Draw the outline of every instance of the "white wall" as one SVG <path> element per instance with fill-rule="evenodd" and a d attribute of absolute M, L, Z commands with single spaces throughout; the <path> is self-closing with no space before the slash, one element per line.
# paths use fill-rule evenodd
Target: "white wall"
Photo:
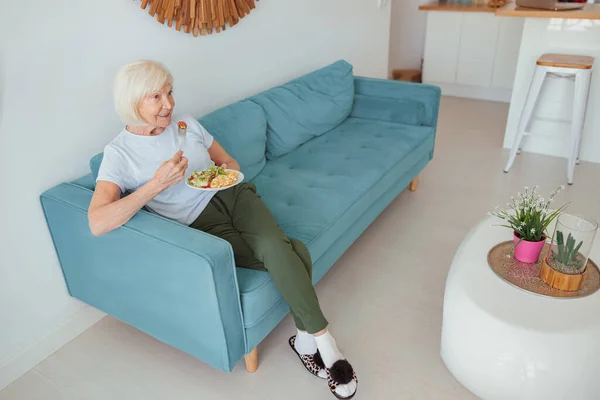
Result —
<path fill-rule="evenodd" d="M 0 0 L 0 115 L 0 389 L 103 316 L 68 296 L 38 199 L 41 192 L 57 184 L 87 173 L 89 159 L 122 129 L 111 104 L 111 84 L 118 67 L 137 58 L 152 58 L 166 63 L 175 77 L 175 93 L 178 109 L 198 116 L 344 57 L 354 65 L 356 74 L 377 77 L 387 77 L 388 64 L 390 8 L 377 9 L 377 0 L 261 0 L 253 12 L 232 29 L 217 35 L 195 38 L 160 25 L 139 8 L 140 1 L 105 0 L 101 2 L 56 0 Z"/>
<path fill-rule="evenodd" d="M 423 54 L 425 40 L 426 18 L 426 12 L 418 10 L 419 5 L 429 2 L 431 0 L 392 0 L 391 23 L 390 56 L 390 70 L 397 69 L 419 69 L 421 66 L 421 58 Z"/>

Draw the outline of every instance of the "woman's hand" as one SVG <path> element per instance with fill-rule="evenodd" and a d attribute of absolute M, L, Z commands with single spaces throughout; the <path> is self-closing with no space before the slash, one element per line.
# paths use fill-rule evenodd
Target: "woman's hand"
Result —
<path fill-rule="evenodd" d="M 166 189 L 177 184 L 183 180 L 188 164 L 188 159 L 182 156 L 182 151 L 178 151 L 170 160 L 164 162 L 155 173 L 153 180 L 162 190 Z"/>
<path fill-rule="evenodd" d="M 230 169 L 238 171 L 240 170 L 239 166 L 236 162 L 235 164 L 230 166 L 226 163 L 222 163 L 224 164 L 221 164 L 221 167 L 225 169 Z"/>

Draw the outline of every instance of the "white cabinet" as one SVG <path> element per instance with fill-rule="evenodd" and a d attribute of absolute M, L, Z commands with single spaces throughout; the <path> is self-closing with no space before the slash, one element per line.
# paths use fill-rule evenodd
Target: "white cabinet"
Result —
<path fill-rule="evenodd" d="M 441 86 L 443 94 L 447 95 L 509 102 L 516 69 L 523 24 L 523 20 L 519 18 L 496 17 L 494 13 L 476 12 L 428 11 L 423 72 L 423 82 Z"/>
<path fill-rule="evenodd" d="M 460 41 L 462 20 L 462 13 L 438 12 L 430 12 L 427 19 L 426 38 L 423 71 L 423 76 L 432 81 L 439 82 L 454 83 L 456 79 L 456 75 L 458 55 L 458 49 L 460 45 Z"/>
<path fill-rule="evenodd" d="M 462 14 L 462 26 L 460 38 L 460 45 L 458 51 L 458 59 L 456 83 L 460 84 L 487 87 L 491 85 L 494 70 L 495 56 L 495 43 L 498 36 L 500 21 L 493 13 L 480 13 L 472 12 Z"/>

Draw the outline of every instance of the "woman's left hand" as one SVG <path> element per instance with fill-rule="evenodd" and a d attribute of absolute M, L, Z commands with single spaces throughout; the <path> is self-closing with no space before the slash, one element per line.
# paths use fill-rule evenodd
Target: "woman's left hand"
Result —
<path fill-rule="evenodd" d="M 239 166 L 237 165 L 233 165 L 229 167 L 227 163 L 223 163 L 221 166 L 222 168 L 227 169 L 229 168 L 230 169 L 239 171 Z"/>

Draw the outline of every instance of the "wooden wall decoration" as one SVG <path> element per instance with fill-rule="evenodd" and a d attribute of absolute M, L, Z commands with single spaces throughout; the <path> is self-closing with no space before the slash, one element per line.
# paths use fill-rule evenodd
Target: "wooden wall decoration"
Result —
<path fill-rule="evenodd" d="M 174 23 L 178 32 L 182 29 L 187 33 L 193 33 L 194 36 L 212 34 L 214 29 L 217 34 L 226 29 L 226 23 L 230 28 L 234 26 L 255 7 L 255 0 L 142 0 L 140 8 L 145 9 L 149 6 L 149 14 L 157 19 L 159 23 L 163 24 L 167 21 L 168 26 L 172 27 Z"/>

